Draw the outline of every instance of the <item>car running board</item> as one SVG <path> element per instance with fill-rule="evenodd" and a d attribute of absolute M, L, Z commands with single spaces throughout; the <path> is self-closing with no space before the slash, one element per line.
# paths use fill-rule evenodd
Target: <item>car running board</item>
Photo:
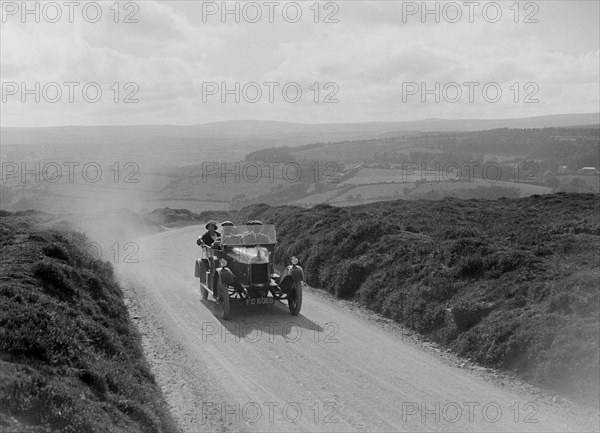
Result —
<path fill-rule="evenodd" d="M 202 283 L 200 283 L 203 288 L 213 295 L 214 295 L 214 292 L 209 288 L 208 287 L 206 284 Z"/>

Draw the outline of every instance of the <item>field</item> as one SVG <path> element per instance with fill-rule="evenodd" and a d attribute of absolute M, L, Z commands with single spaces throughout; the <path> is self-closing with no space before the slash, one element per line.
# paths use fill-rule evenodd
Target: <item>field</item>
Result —
<path fill-rule="evenodd" d="M 286 147 L 283 138 L 278 142 L 274 136 L 265 142 L 255 139 L 245 140 L 237 131 L 220 131 L 216 124 L 208 129 L 214 137 L 194 137 L 202 128 L 165 128 L 175 135 L 150 136 L 153 129 L 134 128 L 125 135 L 101 135 L 102 128 L 94 129 L 90 137 L 85 137 L 83 130 L 74 129 L 59 144 L 57 130 L 49 129 L 46 136 L 37 132 L 10 131 L 3 144 L 0 207 L 7 210 L 36 210 L 64 213 L 124 208 L 143 212 L 163 207 L 186 208 L 195 211 L 238 209 L 252 203 L 282 204 L 295 203 L 306 206 L 329 202 L 344 206 L 402 197 L 408 199 L 428 198 L 436 200 L 448 196 L 463 198 L 486 198 L 486 187 L 494 197 L 508 196 L 523 197 L 560 190 L 570 192 L 600 192 L 599 176 L 579 176 L 571 174 L 558 174 L 558 167 L 566 165 L 570 173 L 585 165 L 598 165 L 598 128 L 507 129 L 472 132 L 391 132 L 368 139 L 307 144 L 296 147 Z M 453 172 L 436 172 L 430 168 L 455 161 L 462 168 L 466 162 L 482 162 L 494 160 L 503 165 L 504 176 L 498 181 L 484 181 L 480 172 L 469 182 L 447 182 L 457 175 Z M 292 161 L 299 161 L 307 171 L 298 184 L 283 178 L 282 167 Z M 265 161 L 280 163 L 271 179 L 266 167 L 256 181 L 252 168 L 246 165 Z M 214 169 L 226 163 L 227 172 L 224 179 L 218 172 L 204 177 L 202 169 Z M 513 167 L 526 162 L 536 165 L 533 172 L 515 171 Z M 292 125 L 274 124 L 270 134 L 295 129 Z M 333 174 L 324 169 L 328 161 L 336 162 L 338 168 Z M 312 170 L 316 163 L 323 167 L 318 180 Z M 277 143 L 280 147 L 254 150 L 263 145 Z M 428 166 L 429 170 L 414 170 L 415 164 Z M 251 122 L 244 126 L 254 130 Z M 56 166 L 61 172 L 56 179 Z"/>
<path fill-rule="evenodd" d="M 390 183 L 386 184 L 382 184 L 362 185 L 352 188 L 342 195 L 335 198 L 328 203 L 336 204 L 348 201 L 348 196 L 352 196 L 355 197 L 360 196 L 361 200 L 380 199 L 387 199 L 398 198 L 409 199 L 409 195 L 404 194 L 405 189 L 409 190 L 415 187 L 415 183 Z"/>
<path fill-rule="evenodd" d="M 552 188 L 532 184 L 500 181 L 494 182 L 482 179 L 473 179 L 472 181 L 462 182 L 429 182 L 423 183 L 412 192 L 413 195 L 417 195 L 422 192 L 436 191 L 448 196 L 451 196 L 459 190 L 465 190 L 481 188 L 489 188 L 494 187 L 510 189 L 517 189 L 520 197 L 526 197 L 537 194 L 550 194 L 553 192 Z"/>
<path fill-rule="evenodd" d="M 399 183 L 414 182 L 434 176 L 436 173 L 432 171 L 411 170 L 408 164 L 403 171 L 403 169 L 396 170 L 392 169 L 368 168 L 362 168 L 353 176 L 351 178 L 340 183 L 340 185 L 359 185 L 366 184 L 389 183 Z"/>
<path fill-rule="evenodd" d="M 367 160 L 374 157 L 376 153 L 395 150 L 406 145 L 406 141 L 402 138 L 392 138 L 388 139 L 353 141 L 324 144 L 307 149 L 300 148 L 294 152 L 294 155 L 301 159 L 320 161 L 353 161 L 358 162 Z"/>
<path fill-rule="evenodd" d="M 456 182 L 450 181 L 434 181 L 424 182 L 423 179 L 434 179 L 441 176 L 438 172 L 430 171 L 417 172 L 388 169 L 364 168 L 359 170 L 357 174 L 338 184 L 336 189 L 312 195 L 291 203 L 301 205 L 326 203 L 338 206 L 344 206 L 369 203 L 380 200 L 399 199 L 413 200 L 418 198 L 439 199 L 445 197 L 468 198 L 485 198 L 487 193 L 502 196 L 502 191 L 506 197 L 526 197 L 536 194 L 549 194 L 553 192 L 552 188 L 534 184 L 498 181 L 492 181 L 476 178 Z"/>
<path fill-rule="evenodd" d="M 305 198 L 298 200 L 292 202 L 292 204 L 303 205 L 310 204 L 314 204 L 329 203 L 343 191 L 339 190 L 332 190 L 326 192 L 313 194 Z"/>

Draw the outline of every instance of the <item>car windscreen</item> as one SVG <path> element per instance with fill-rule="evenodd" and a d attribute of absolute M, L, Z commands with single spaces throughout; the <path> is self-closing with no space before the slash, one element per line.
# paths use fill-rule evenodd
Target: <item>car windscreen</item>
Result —
<path fill-rule="evenodd" d="M 273 250 L 267 247 L 258 245 L 254 246 L 247 246 L 243 245 L 241 246 L 232 246 L 228 248 L 227 256 L 227 260 L 232 260 L 235 262 L 245 264 L 264 264 L 269 263 L 269 257 Z"/>
<path fill-rule="evenodd" d="M 249 225 L 225 226 L 221 228 L 221 241 L 222 245 L 267 245 L 276 243 L 276 231 L 274 225 L 267 224 L 263 225 Z"/>

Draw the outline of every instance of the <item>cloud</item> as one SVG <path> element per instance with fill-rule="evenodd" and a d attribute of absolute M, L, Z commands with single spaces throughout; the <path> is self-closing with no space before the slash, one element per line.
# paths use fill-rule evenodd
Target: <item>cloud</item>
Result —
<path fill-rule="evenodd" d="M 98 82 L 105 95 L 100 103 L 21 103 L 18 94 L 2 106 L 2 125 L 49 124 L 195 123 L 244 118 L 271 119 L 305 122 L 411 120 L 427 117 L 504 117 L 598 110 L 599 65 L 598 29 L 589 18 L 590 10 L 559 7 L 545 3 L 539 12 L 540 24 L 514 23 L 506 5 L 502 21 L 492 24 L 476 15 L 473 23 L 421 22 L 418 16 L 402 22 L 402 4 L 386 2 L 339 2 L 338 8 L 324 9 L 325 2 L 320 4 L 318 24 L 311 4 L 303 4 L 303 19 L 292 25 L 276 14 L 274 23 L 221 23 L 218 17 L 204 24 L 200 5 L 187 2 L 139 2 L 138 23 L 122 23 L 127 11 L 120 10 L 119 23 L 115 23 L 111 3 L 103 3 L 103 19 L 93 25 L 82 19 L 57 23 L 22 23 L 13 17 L 1 26 L 1 70 L 2 82 Z M 479 93 L 476 101 L 424 103 L 417 97 L 403 102 L 403 82 L 425 83 L 428 88 L 453 82 L 499 83 L 504 97 L 496 103 L 486 102 Z M 202 101 L 203 82 L 227 83 L 228 88 L 254 81 L 260 84 L 269 81 L 280 82 L 275 103 L 269 103 L 263 86 L 263 99 L 254 104 L 243 101 L 222 103 L 219 94 L 206 102 Z M 289 81 L 302 85 L 303 99 L 292 104 L 282 98 L 280 90 Z M 138 85 L 139 104 L 122 104 L 122 100 L 129 92 L 123 86 L 130 81 Z M 525 105 L 526 83 L 536 83 L 539 103 Z M 323 104 L 323 99 L 333 91 L 324 85 L 334 82 L 339 88 L 337 104 Z M 334 11 L 339 23 L 322 23 L 325 17 Z M 118 103 L 113 102 L 115 81 L 119 88 Z M 558 29 L 555 20 L 560 15 L 567 17 Z M 518 101 L 514 102 L 514 83 L 518 83 Z M 560 38 L 570 40 L 571 44 L 559 44 Z M 563 8 L 553 15 L 553 8 Z"/>

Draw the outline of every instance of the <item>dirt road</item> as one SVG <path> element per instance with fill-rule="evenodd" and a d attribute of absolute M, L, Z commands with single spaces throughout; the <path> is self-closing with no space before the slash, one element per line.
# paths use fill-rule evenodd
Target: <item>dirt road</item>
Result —
<path fill-rule="evenodd" d="M 175 417 L 186 432 L 223 431 L 337 431 L 341 432 L 438 431 L 518 432 L 583 431 L 597 430 L 597 426 L 561 405 L 550 403 L 514 386 L 494 383 L 479 371 L 461 368 L 458 364 L 405 338 L 402 333 L 386 329 L 370 316 L 315 291 L 306 290 L 301 315 L 293 318 L 284 305 L 234 308 L 231 322 L 218 321 L 213 301 L 202 301 L 197 280 L 193 274 L 194 259 L 200 253 L 195 241 L 203 226 L 171 230 L 148 237 L 139 242 L 139 263 L 124 263 L 117 269 L 125 287 L 130 310 L 143 335 L 146 353 Z"/>

